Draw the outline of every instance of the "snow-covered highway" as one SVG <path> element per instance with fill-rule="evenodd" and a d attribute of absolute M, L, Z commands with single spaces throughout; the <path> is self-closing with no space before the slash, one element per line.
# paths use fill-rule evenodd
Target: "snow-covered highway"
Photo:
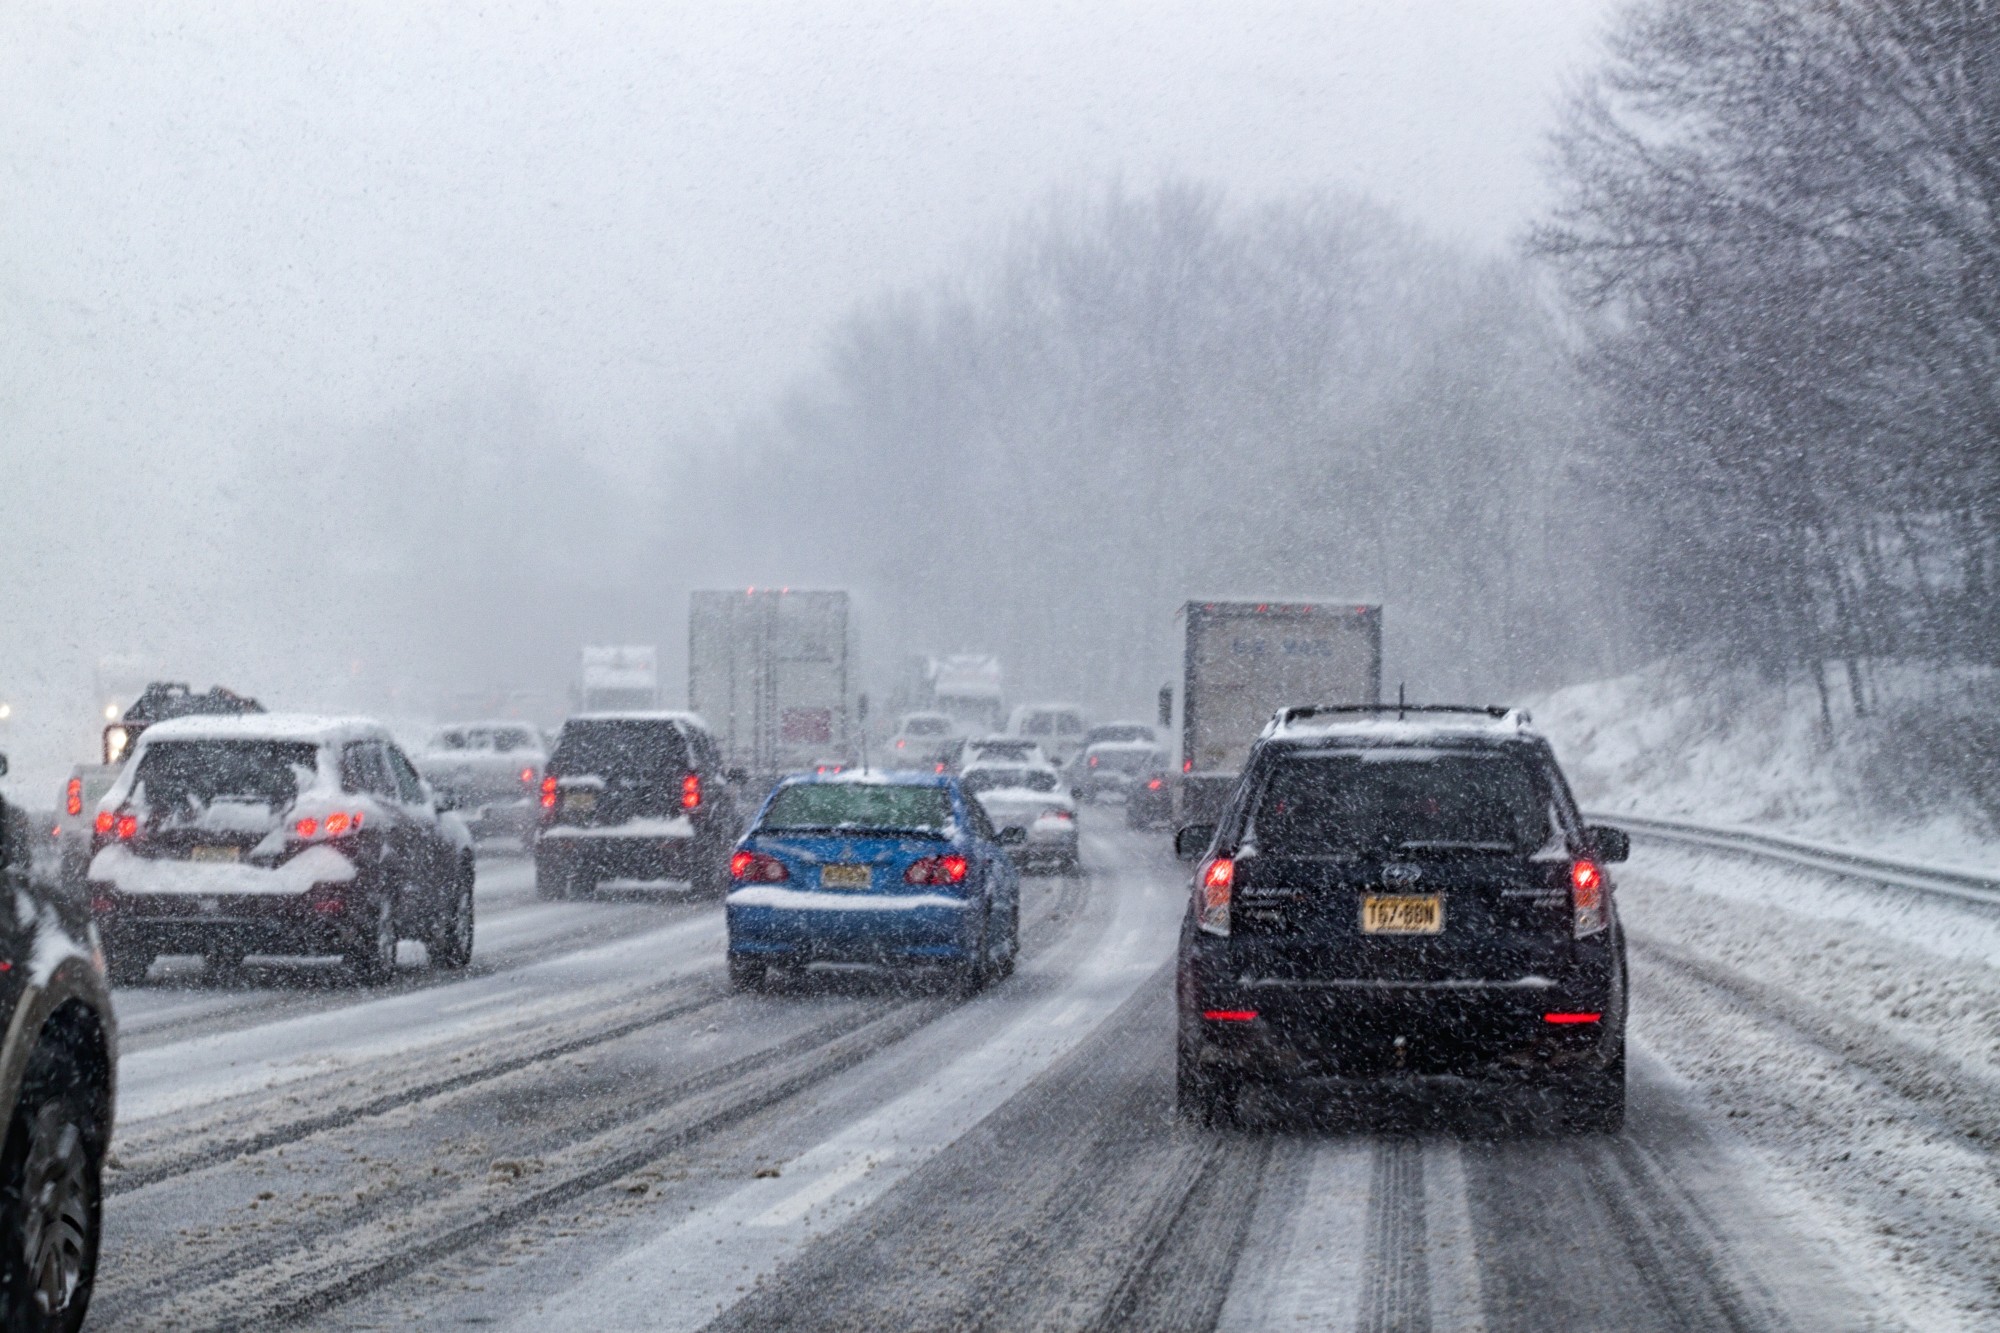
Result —
<path fill-rule="evenodd" d="M 1531 1105 L 1500 1112 L 1389 1099 L 1361 1110 L 1255 1108 L 1246 1132 L 1199 1132 L 1173 1118 L 1171 961 L 1186 875 L 1155 836 L 1086 814 L 1083 878 L 1028 880 L 1019 972 L 970 1003 L 859 979 L 812 993 L 730 994 L 716 905 L 634 896 L 540 904 L 519 861 L 481 863 L 479 950 L 470 974 L 442 982 L 415 965 L 387 992 L 307 984 L 300 973 L 251 969 L 240 986 L 209 988 L 193 972 L 117 993 L 126 1046 L 94 1327 L 844 1328 L 1973 1328 L 1991 1317 L 2000 1193 L 1992 1157 L 2000 1092 L 1992 1040 L 2000 924 L 1968 908 L 1884 906 L 1826 879 L 1646 842 L 1621 877 L 1634 969 L 1630 1122 L 1619 1137 L 1571 1138 L 1535 1133 Z"/>

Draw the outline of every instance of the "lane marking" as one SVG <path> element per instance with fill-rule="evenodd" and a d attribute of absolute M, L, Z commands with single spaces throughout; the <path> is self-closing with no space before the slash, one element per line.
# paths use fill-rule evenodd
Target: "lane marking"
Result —
<path fill-rule="evenodd" d="M 1479 1256 L 1469 1209 L 1468 1185 L 1461 1146 L 1456 1140 L 1433 1140 L 1424 1144 L 1423 1171 L 1432 1326 L 1471 1333 L 1483 1333 L 1486 1326 Z"/>
<path fill-rule="evenodd" d="M 801 1222 L 813 1208 L 830 1200 L 836 1195 L 894 1157 L 894 1151 L 885 1149 L 865 1156 L 855 1158 L 844 1165 L 825 1171 L 820 1178 L 751 1220 L 750 1225 L 764 1227 L 786 1226 Z"/>
<path fill-rule="evenodd" d="M 1267 1328 L 1353 1329 L 1359 1320 L 1368 1239 L 1367 1227 L 1374 1172 L 1374 1146 L 1366 1141 L 1293 1139 L 1280 1144 L 1272 1158 L 1232 1285 L 1217 1323 L 1218 1333 L 1253 1333 Z"/>

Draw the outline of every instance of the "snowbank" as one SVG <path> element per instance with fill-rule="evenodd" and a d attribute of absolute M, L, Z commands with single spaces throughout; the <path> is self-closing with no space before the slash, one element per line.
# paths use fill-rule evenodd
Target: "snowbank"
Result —
<path fill-rule="evenodd" d="M 1966 742 L 2000 720 L 2000 673 L 1965 672 L 1944 676 L 1905 666 L 1871 670 L 1869 708 L 1857 717 L 1842 680 L 1834 691 L 1830 741 L 1812 681 L 1766 683 L 1745 672 L 1696 677 L 1660 664 L 1630 675 L 1572 686 L 1529 702 L 1535 725 L 1550 736 L 1585 808 L 1761 829 L 1898 857 L 1989 872 L 2000 866 L 2000 821 L 1982 765 L 2000 758 Z"/>

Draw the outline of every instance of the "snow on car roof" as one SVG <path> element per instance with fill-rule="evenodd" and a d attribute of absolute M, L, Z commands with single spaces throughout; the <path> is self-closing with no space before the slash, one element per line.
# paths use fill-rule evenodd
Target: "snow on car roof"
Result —
<path fill-rule="evenodd" d="M 1092 752 L 1117 751 L 1155 751 L 1162 747 L 1155 741 L 1134 740 L 1136 741 L 1103 741 L 1092 743 L 1087 749 Z"/>
<path fill-rule="evenodd" d="M 783 779 L 780 785 L 801 785 L 805 784 L 828 785 L 889 785 L 943 787 L 950 785 L 951 777 L 933 771 L 911 770 L 853 769 L 837 773 L 811 773 L 792 775 Z"/>
<path fill-rule="evenodd" d="M 707 731 L 707 725 L 699 714 L 683 710 L 604 710 L 571 714 L 564 722 L 579 721 L 674 721 L 688 723 Z"/>
<path fill-rule="evenodd" d="M 139 744 L 142 748 L 163 741 L 179 739 L 233 739 L 276 740 L 328 743 L 351 739 L 390 739 L 390 733 L 381 723 L 363 717 L 284 713 L 267 713 L 230 716 L 189 716 L 152 724 L 140 735 Z"/>
<path fill-rule="evenodd" d="M 1267 739 L 1351 739 L 1372 744 L 1418 744 L 1444 739 L 1490 739 L 1508 737 L 1539 737 L 1526 710 L 1424 710 L 1413 707 L 1401 712 L 1390 706 L 1379 712 L 1353 712 L 1331 711 L 1292 717 L 1292 710 L 1281 710 L 1261 733 Z"/>

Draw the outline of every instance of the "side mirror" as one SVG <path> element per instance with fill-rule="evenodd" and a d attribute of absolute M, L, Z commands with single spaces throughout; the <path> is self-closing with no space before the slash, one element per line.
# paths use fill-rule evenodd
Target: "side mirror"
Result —
<path fill-rule="evenodd" d="M 1609 863 L 1626 861 L 1630 854 L 1630 836 L 1626 831 L 1612 826 L 1594 825 L 1585 828 L 1585 839 L 1600 860 Z"/>
<path fill-rule="evenodd" d="M 746 767 L 739 766 L 728 768 L 724 775 L 727 782 L 733 785 L 745 785 L 749 782 L 750 774 Z"/>
<path fill-rule="evenodd" d="M 1011 847 L 1024 845 L 1027 840 L 1027 831 L 1025 827 L 1019 826 L 1009 826 L 998 831 L 995 838 L 997 844 L 1004 847 Z"/>
<path fill-rule="evenodd" d="M 1194 824 L 1181 827 L 1176 832 L 1174 841 L 1175 855 L 1179 860 L 1190 861 L 1198 859 L 1213 840 L 1217 826 L 1213 824 Z"/>

